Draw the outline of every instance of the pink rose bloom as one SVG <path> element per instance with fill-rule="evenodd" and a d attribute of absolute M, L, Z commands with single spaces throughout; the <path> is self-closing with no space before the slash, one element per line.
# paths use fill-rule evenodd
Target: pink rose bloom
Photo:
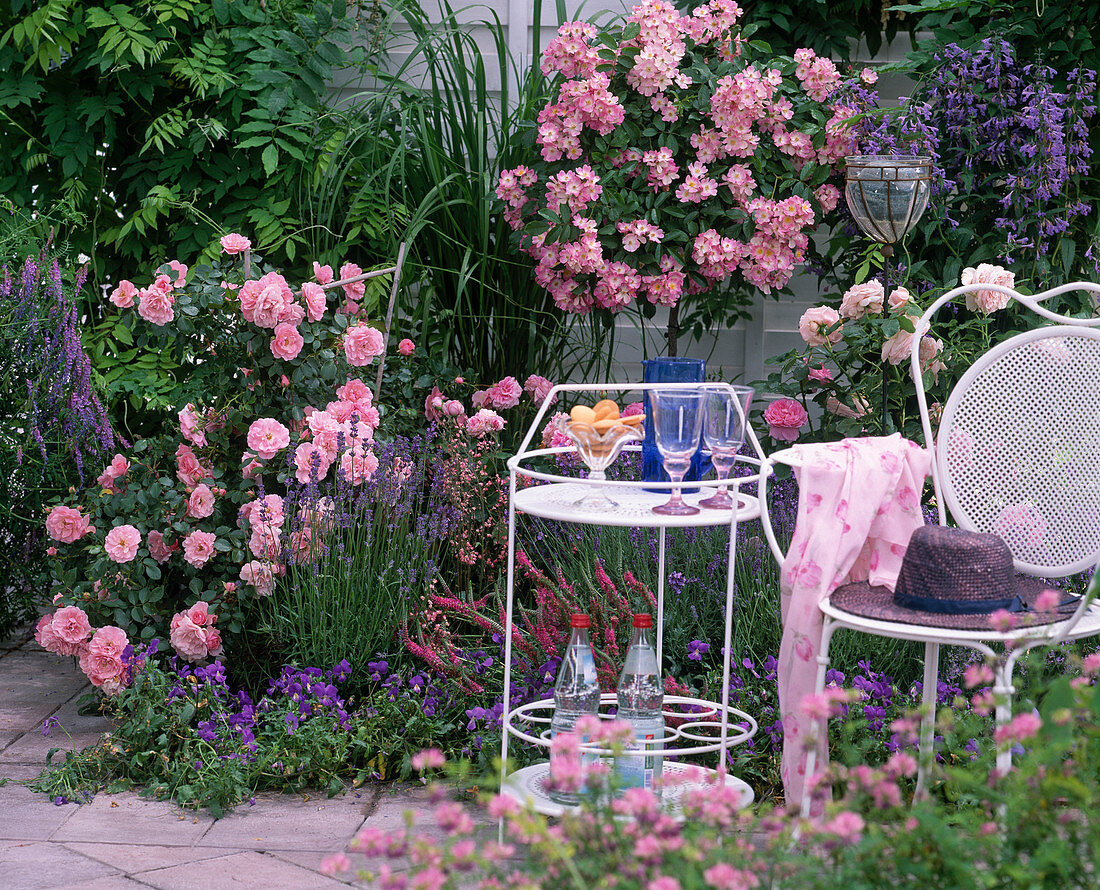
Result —
<path fill-rule="evenodd" d="M 203 600 L 199 600 L 186 610 L 186 614 L 197 626 L 208 626 L 216 623 L 216 615 L 209 614 L 209 604 Z"/>
<path fill-rule="evenodd" d="M 174 616 L 171 623 L 170 638 L 170 643 L 181 658 L 189 662 L 199 662 L 209 655 L 208 632 L 206 628 L 198 626 L 184 611 Z"/>
<path fill-rule="evenodd" d="M 884 288 L 880 281 L 869 281 L 862 284 L 854 286 L 844 294 L 839 311 L 840 316 L 851 319 L 857 319 L 862 317 L 866 314 L 881 314 L 883 309 Z"/>
<path fill-rule="evenodd" d="M 274 336 L 270 343 L 270 348 L 274 356 L 286 361 L 292 360 L 298 356 L 304 344 L 304 339 L 295 326 L 285 322 L 281 322 L 275 327 Z"/>
<path fill-rule="evenodd" d="M 170 558 L 174 548 L 168 547 L 164 542 L 164 536 L 162 532 L 156 530 L 149 532 L 147 537 L 147 541 L 150 554 L 158 563 L 162 564 Z"/>
<path fill-rule="evenodd" d="M 255 456 L 248 452 L 244 452 L 242 456 L 242 477 L 248 479 L 254 479 L 259 477 L 262 473 L 263 467 L 261 463 L 255 459 Z"/>
<path fill-rule="evenodd" d="M 938 378 L 938 372 L 946 369 L 946 365 L 937 358 L 943 351 L 943 341 L 927 335 L 921 339 L 919 351 L 919 361 L 923 370 L 931 373 L 934 380 Z"/>
<path fill-rule="evenodd" d="M 644 414 L 644 406 L 642 402 L 634 402 L 623 409 L 620 416 L 623 417 L 635 416 Z"/>
<path fill-rule="evenodd" d="M 176 260 L 168 262 L 168 267 L 177 273 L 176 277 L 172 284 L 173 287 L 181 287 L 185 284 L 186 276 L 189 267 Z"/>
<path fill-rule="evenodd" d="M 801 317 L 799 321 L 799 332 L 805 342 L 810 346 L 820 346 L 828 342 L 835 343 L 839 342 L 843 336 L 842 328 L 838 328 L 827 335 L 823 332 L 835 324 L 841 319 L 837 311 L 829 307 L 820 306 L 808 309 Z"/>
<path fill-rule="evenodd" d="M 196 568 L 201 568 L 216 555 L 214 545 L 217 537 L 212 533 L 196 530 L 189 533 L 183 542 L 184 558 L 188 563 Z"/>
<path fill-rule="evenodd" d="M 361 281 L 353 283 L 341 285 L 348 301 L 351 302 L 360 299 L 365 292 L 365 281 Z M 340 269 L 340 280 L 356 277 L 364 272 L 361 267 L 354 263 L 346 263 Z"/>
<path fill-rule="evenodd" d="M 122 455 L 116 453 L 108 467 L 115 479 L 123 478 L 127 473 L 130 467 L 129 461 Z"/>
<path fill-rule="evenodd" d="M 293 302 L 285 306 L 278 320 L 280 324 L 284 323 L 296 328 L 306 319 L 306 308 L 301 304 L 297 302 Z"/>
<path fill-rule="evenodd" d="M 141 535 L 137 528 L 129 524 L 113 527 L 107 535 L 104 546 L 108 556 L 115 562 L 124 563 L 132 561 L 135 557 L 141 541 Z"/>
<path fill-rule="evenodd" d="M 311 322 L 319 321 L 324 316 L 327 306 L 327 298 L 324 290 L 320 285 L 313 282 L 305 282 L 300 289 L 306 305 L 307 315 Z"/>
<path fill-rule="evenodd" d="M 43 648 L 52 653 L 59 654 L 58 647 L 62 642 L 53 629 L 52 625 L 53 615 L 43 615 L 37 623 L 34 638 L 37 643 Z"/>
<path fill-rule="evenodd" d="M 199 484 L 192 492 L 188 500 L 187 515 L 196 519 L 207 518 L 213 514 L 215 498 L 211 489 L 205 484 Z"/>
<path fill-rule="evenodd" d="M 471 396 L 471 403 L 476 408 L 480 408 L 486 405 L 488 398 L 488 394 L 487 390 L 477 390 Z"/>
<path fill-rule="evenodd" d="M 808 379 L 820 383 L 826 383 L 833 380 L 833 375 L 831 371 L 823 365 L 809 368 L 807 373 Z"/>
<path fill-rule="evenodd" d="M 181 443 L 176 452 L 178 469 L 176 474 L 182 483 L 190 488 L 211 474 L 201 465 L 190 447 Z"/>
<path fill-rule="evenodd" d="M 508 376 L 490 387 L 485 393 L 485 403 L 498 410 L 508 409 L 518 405 L 523 389 L 514 377 Z"/>
<path fill-rule="evenodd" d="M 90 525 L 88 518 L 82 515 L 78 510 L 64 506 L 56 506 L 51 509 L 46 521 L 46 530 L 51 539 L 63 543 L 73 543 L 94 529 Z"/>
<path fill-rule="evenodd" d="M 118 656 L 105 655 L 87 650 L 81 657 L 79 662 L 81 669 L 86 675 L 91 683 L 98 688 L 103 687 L 113 681 L 119 681 L 125 668 Z"/>
<path fill-rule="evenodd" d="M 359 378 L 349 378 L 344 386 L 339 387 L 335 392 L 339 399 L 355 403 L 365 408 L 371 406 L 373 401 L 373 394 L 369 387 Z"/>
<path fill-rule="evenodd" d="M 443 403 L 442 410 L 443 414 L 450 417 L 462 417 L 465 413 L 465 409 L 461 401 L 457 400 L 449 400 Z"/>
<path fill-rule="evenodd" d="M 52 631 L 62 641 L 69 644 L 82 647 L 87 641 L 92 632 L 90 622 L 85 612 L 77 606 L 66 606 L 57 610 L 52 619 Z"/>
<path fill-rule="evenodd" d="M 331 466 L 332 460 L 324 450 L 313 443 L 303 442 L 296 447 L 295 454 L 296 478 L 302 484 L 308 484 L 311 480 L 319 482 L 325 479 Z"/>
<path fill-rule="evenodd" d="M 806 424 L 808 417 L 806 410 L 798 401 L 788 398 L 781 398 L 772 402 L 764 412 L 763 416 L 765 421 L 769 424 L 769 435 L 775 440 L 792 442 L 796 440 L 802 427 Z"/>
<path fill-rule="evenodd" d="M 413 355 L 415 349 L 415 345 L 411 339 L 405 338 L 398 343 L 398 351 L 400 355 L 407 357 Z"/>
<path fill-rule="evenodd" d="M 240 575 L 241 580 L 253 586 L 257 596 L 267 596 L 272 593 L 274 585 L 274 573 L 270 564 L 256 560 L 245 563 L 241 568 Z"/>
<path fill-rule="evenodd" d="M 203 447 L 207 445 L 204 433 L 200 426 L 204 417 L 197 413 L 193 404 L 189 403 L 178 414 L 181 434 L 187 441 L 199 447 Z"/>
<path fill-rule="evenodd" d="M 137 296 L 139 300 L 138 313 L 143 319 L 157 326 L 162 326 L 174 320 L 174 305 L 175 299 L 171 292 L 153 287 L 141 289 Z"/>
<path fill-rule="evenodd" d="M 441 416 L 444 399 L 441 392 L 437 386 L 433 386 L 433 388 L 427 397 L 425 401 L 424 411 L 426 419 L 430 421 L 435 421 Z"/>
<path fill-rule="evenodd" d="M 882 346 L 881 355 L 882 360 L 894 365 L 898 365 L 909 358 L 913 334 L 902 329 L 885 341 Z"/>
<path fill-rule="evenodd" d="M 980 264 L 976 267 L 967 267 L 962 271 L 961 285 L 982 284 L 999 285 L 1008 288 L 1014 288 L 1014 273 L 1008 271 L 1001 266 L 988 264 Z M 1005 308 L 1009 301 L 1009 296 L 992 290 L 981 290 L 965 294 L 967 308 L 986 314 Z"/>
<path fill-rule="evenodd" d="M 857 398 L 855 401 L 857 406 L 855 409 L 849 407 L 833 396 L 829 396 L 826 401 L 825 407 L 828 412 L 837 416 L 849 419 L 858 419 L 865 416 L 869 412 L 870 408 L 868 404 L 865 400 Z"/>
<path fill-rule="evenodd" d="M 376 456 L 369 450 L 357 443 L 354 447 L 346 450 L 341 459 L 340 468 L 344 475 L 345 480 L 356 486 L 372 478 L 378 467 L 379 462 Z"/>
<path fill-rule="evenodd" d="M 538 375 L 530 375 L 525 382 L 523 388 L 524 392 L 528 393 L 532 399 L 537 404 L 541 404 L 549 393 L 553 387 L 553 383 L 546 378 Z"/>
<path fill-rule="evenodd" d="M 121 309 L 132 308 L 134 299 L 138 294 L 138 290 L 134 284 L 128 280 L 121 280 L 118 287 L 111 294 L 109 299 L 112 304 Z"/>
<path fill-rule="evenodd" d="M 121 658 L 125 649 L 129 645 L 129 641 L 124 630 L 116 626 L 108 626 L 97 629 L 88 646 L 88 652 L 111 658 Z"/>
<path fill-rule="evenodd" d="M 274 328 L 279 322 L 286 308 L 294 302 L 293 294 L 285 279 L 276 272 L 269 272 L 259 279 L 245 282 L 238 295 L 242 313 L 245 319 L 261 327 Z"/>
<path fill-rule="evenodd" d="M 214 627 L 209 627 L 206 632 L 206 643 L 208 650 L 208 655 L 214 657 L 220 657 L 223 653 L 222 641 L 219 630 Z"/>
<path fill-rule="evenodd" d="M 504 419 L 492 409 L 482 408 L 473 416 L 466 421 L 466 430 L 473 437 L 480 438 L 488 433 L 502 430 L 505 425 Z"/>
<path fill-rule="evenodd" d="M 261 418 L 251 423 L 247 436 L 247 444 L 259 457 L 265 460 L 270 460 L 280 451 L 287 447 L 290 441 L 289 430 L 280 422 L 272 418 Z"/>
<path fill-rule="evenodd" d="M 313 273 L 318 284 L 322 285 L 326 285 L 330 283 L 335 279 L 331 265 L 320 265 L 316 262 L 313 262 Z"/>
<path fill-rule="evenodd" d="M 232 256 L 251 248 L 251 241 L 246 237 L 237 233 L 231 233 L 220 238 L 220 244 L 224 253 Z"/>
<path fill-rule="evenodd" d="M 348 363 L 355 366 L 363 366 L 369 364 L 384 352 L 384 338 L 380 331 L 363 323 L 359 323 L 347 329 L 344 338 L 344 350 Z"/>
<path fill-rule="evenodd" d="M 899 309 L 907 305 L 911 301 L 911 296 L 908 290 L 904 287 L 898 287 L 891 292 L 888 300 L 890 309 L 895 310 Z"/>

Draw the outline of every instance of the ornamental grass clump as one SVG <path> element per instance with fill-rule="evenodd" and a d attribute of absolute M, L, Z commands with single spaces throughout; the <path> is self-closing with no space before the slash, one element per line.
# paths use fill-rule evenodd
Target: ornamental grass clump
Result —
<path fill-rule="evenodd" d="M 766 45 L 743 38 L 738 25 L 743 11 L 731 0 L 711 0 L 683 16 L 664 0 L 647 0 L 636 6 L 623 24 L 602 29 L 585 22 L 565 23 L 543 53 L 542 72 L 559 76 L 556 93 L 539 114 L 535 132 L 540 157 L 501 173 L 496 194 L 508 206 L 506 217 L 537 264 L 535 277 L 564 312 L 639 310 L 650 316 L 657 304 L 675 309 L 701 294 L 740 287 L 749 294 L 783 288 L 810 248 L 809 236 L 837 205 L 840 191 L 828 180 L 835 166 L 856 145 L 847 121 L 860 109 L 837 100 L 842 77 L 831 61 L 801 48 L 792 57 L 772 56 Z M 737 314 L 725 296 L 699 302 L 699 318 L 705 323 Z"/>

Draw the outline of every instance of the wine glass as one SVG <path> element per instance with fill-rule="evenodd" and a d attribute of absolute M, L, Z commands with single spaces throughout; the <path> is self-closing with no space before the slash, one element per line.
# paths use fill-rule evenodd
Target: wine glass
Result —
<path fill-rule="evenodd" d="M 744 443 L 749 409 L 754 390 L 747 386 L 732 386 L 732 394 L 728 389 L 707 391 L 703 435 L 719 480 L 725 483 L 735 463 L 737 455 Z M 724 483 L 712 496 L 699 502 L 699 506 L 714 509 L 731 510 L 735 503 Z"/>
<path fill-rule="evenodd" d="M 651 392 L 651 405 L 657 447 L 662 457 L 665 470 L 676 487 L 672 489 L 670 500 L 666 503 L 652 508 L 653 512 L 664 515 L 692 515 L 698 513 L 699 509 L 684 503 L 679 486 L 688 470 L 699 445 L 704 411 L 704 391 L 697 389 L 659 389 Z"/>

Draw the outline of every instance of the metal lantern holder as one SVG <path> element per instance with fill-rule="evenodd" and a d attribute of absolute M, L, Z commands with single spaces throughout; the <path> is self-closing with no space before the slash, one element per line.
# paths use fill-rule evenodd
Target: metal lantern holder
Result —
<path fill-rule="evenodd" d="M 891 288 L 889 262 L 894 253 L 893 245 L 901 240 L 917 223 L 927 207 L 930 195 L 931 161 L 930 157 L 904 157 L 864 155 L 846 158 L 845 200 L 858 226 L 868 237 L 882 245 L 884 302 L 888 301 Z M 888 364 L 883 360 L 882 377 L 882 434 L 888 434 Z"/>

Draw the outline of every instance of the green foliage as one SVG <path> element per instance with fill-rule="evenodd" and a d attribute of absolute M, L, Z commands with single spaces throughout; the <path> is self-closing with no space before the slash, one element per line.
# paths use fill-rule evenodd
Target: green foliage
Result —
<path fill-rule="evenodd" d="M 92 259 L 94 283 L 129 277 L 135 267 L 150 269 L 175 256 L 196 256 L 226 230 L 249 231 L 274 260 L 294 260 L 307 242 L 300 208 L 294 203 L 300 182 L 311 179 L 319 136 L 316 123 L 333 73 L 356 58 L 345 49 L 355 25 L 341 0 L 279 0 L 264 4 L 175 0 L 97 5 L 89 0 L 17 0 L 0 10 L 0 129 L 7 147 L 0 162 L 0 192 L 24 210 L 40 212 L 63 204 L 86 222 L 60 234 Z"/>

